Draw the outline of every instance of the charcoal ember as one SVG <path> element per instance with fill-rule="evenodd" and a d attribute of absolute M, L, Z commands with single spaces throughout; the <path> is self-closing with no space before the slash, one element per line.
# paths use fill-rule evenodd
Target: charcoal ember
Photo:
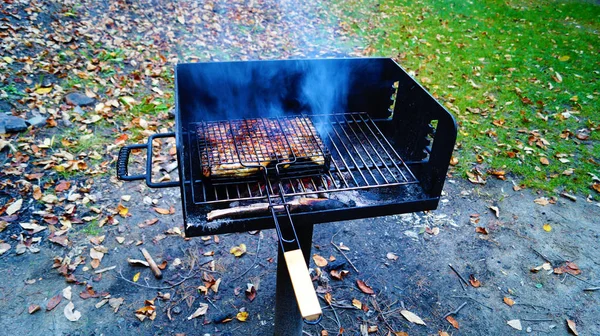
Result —
<path fill-rule="evenodd" d="M 329 272 L 332 270 L 338 270 L 346 267 L 346 262 L 342 260 L 336 259 L 338 260 L 330 261 L 323 269 L 324 271 Z"/>
<path fill-rule="evenodd" d="M 310 204 L 301 210 L 306 211 L 316 211 L 327 210 L 343 208 L 350 207 L 347 204 L 337 200 L 332 199 L 328 199 L 330 200 L 315 202 Z"/>

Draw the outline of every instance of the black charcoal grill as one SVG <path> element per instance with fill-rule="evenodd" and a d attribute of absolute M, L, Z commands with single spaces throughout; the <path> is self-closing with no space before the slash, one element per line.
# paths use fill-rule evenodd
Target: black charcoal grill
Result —
<path fill-rule="evenodd" d="M 121 149 L 117 164 L 118 178 L 128 181 L 145 179 L 149 187 L 180 187 L 186 237 L 276 228 L 280 239 L 276 302 L 276 334 L 301 335 L 302 324 L 291 283 L 299 296 L 314 296 L 314 289 L 309 280 L 309 289 L 293 278 L 309 275 L 305 266 L 301 276 L 293 275 L 291 281 L 285 265 L 295 263 L 284 252 L 302 249 L 301 257 L 307 266 L 310 254 L 313 224 L 436 209 L 439 200 L 458 130 L 453 117 L 422 87 L 390 58 L 295 60 L 178 64 L 176 70 L 176 132 L 151 136 L 146 144 L 129 145 Z M 179 178 L 177 182 L 152 182 L 152 140 L 163 137 L 176 137 Z M 128 159 L 131 149 L 147 149 L 146 173 L 141 175 L 128 175 Z M 321 313 L 305 310 L 299 301 L 304 318 L 314 321 Z"/>

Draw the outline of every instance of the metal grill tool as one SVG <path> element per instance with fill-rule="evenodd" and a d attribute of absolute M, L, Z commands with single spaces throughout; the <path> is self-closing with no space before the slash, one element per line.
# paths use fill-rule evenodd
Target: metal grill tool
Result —
<path fill-rule="evenodd" d="M 329 155 L 309 118 L 302 117 L 244 119 L 201 123 L 198 127 L 198 143 L 204 180 L 210 183 L 239 183 L 240 178 L 257 178 L 268 186 L 265 190 L 265 194 L 278 236 L 280 245 L 287 264 L 300 311 L 306 322 L 317 324 L 323 315 L 306 266 L 280 176 L 291 173 L 303 176 L 317 175 L 328 170 Z M 275 205 L 282 205 L 283 216 L 281 221 Z M 274 200 L 279 197 L 279 204 Z"/>

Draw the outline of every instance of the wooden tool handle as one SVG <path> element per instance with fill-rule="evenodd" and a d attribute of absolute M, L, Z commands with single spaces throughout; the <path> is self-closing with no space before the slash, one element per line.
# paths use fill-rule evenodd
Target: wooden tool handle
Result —
<path fill-rule="evenodd" d="M 320 317 L 322 313 L 320 305 L 308 271 L 304 257 L 301 250 L 295 250 L 284 252 L 284 257 L 290 277 L 298 305 L 301 314 L 303 318 L 309 321 L 315 321 Z"/>
<path fill-rule="evenodd" d="M 162 273 L 153 259 L 149 253 L 145 248 L 141 248 L 141 251 L 149 265 L 156 278 L 160 279 L 161 277 L 162 279 Z"/>

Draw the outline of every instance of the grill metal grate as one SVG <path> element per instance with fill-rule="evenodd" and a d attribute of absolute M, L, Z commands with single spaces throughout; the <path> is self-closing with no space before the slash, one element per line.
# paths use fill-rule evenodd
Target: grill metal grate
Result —
<path fill-rule="evenodd" d="M 234 121 L 202 122 L 191 126 L 196 128 L 197 132 L 188 133 L 188 142 L 193 149 L 190 153 L 197 153 L 190 161 L 190 169 L 192 176 L 192 195 L 194 204 L 212 204 L 236 201 L 263 200 L 267 198 L 267 194 L 278 195 L 281 187 L 285 197 L 302 196 L 327 192 L 351 191 L 405 185 L 419 182 L 400 156 L 366 112 L 320 115 L 311 115 L 310 119 L 306 117 L 298 117 L 275 119 L 257 119 Z M 310 157 L 318 151 L 331 160 L 328 171 L 317 174 L 297 172 L 289 176 L 280 176 L 280 183 L 267 183 L 263 180 L 242 181 L 235 179 L 228 183 L 213 183 L 206 179 L 206 166 L 218 162 L 225 165 L 242 163 L 250 167 L 260 168 L 255 164 L 263 159 L 274 160 L 280 163 Z M 223 135 L 244 134 L 233 130 L 241 129 L 250 132 L 263 144 L 263 149 L 242 147 L 238 144 L 244 139 L 227 140 L 221 145 L 232 147 L 227 141 L 237 142 L 237 152 L 223 155 L 209 152 L 207 144 L 207 137 L 214 136 L 214 141 L 223 140 Z M 306 137 L 295 137 L 302 151 L 298 150 L 295 155 L 286 155 L 293 144 L 289 141 L 276 141 L 277 137 L 289 138 L 291 131 L 304 133 Z M 320 130 L 323 134 L 317 134 L 316 129 Z M 200 172 L 198 166 L 204 167 Z M 269 147 L 272 151 L 265 151 Z"/>

